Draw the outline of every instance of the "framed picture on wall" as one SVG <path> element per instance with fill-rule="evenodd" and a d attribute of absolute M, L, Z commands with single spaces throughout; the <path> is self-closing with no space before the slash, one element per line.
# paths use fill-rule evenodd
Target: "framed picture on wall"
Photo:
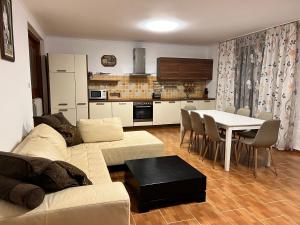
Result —
<path fill-rule="evenodd" d="M 3 59 L 14 62 L 15 60 L 14 42 L 13 29 L 12 7 L 12 1 L 10 0 L 0 0 L 0 43 L 1 55 L 2 59 Z"/>

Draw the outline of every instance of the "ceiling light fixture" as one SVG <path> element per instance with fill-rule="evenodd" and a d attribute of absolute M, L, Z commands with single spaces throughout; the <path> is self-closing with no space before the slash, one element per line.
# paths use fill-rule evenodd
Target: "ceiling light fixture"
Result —
<path fill-rule="evenodd" d="M 182 26 L 182 22 L 177 21 L 173 20 L 165 20 L 159 19 L 161 20 L 151 20 L 145 21 L 142 23 L 140 25 L 141 28 L 149 30 L 153 32 L 171 32 L 177 30 Z"/>

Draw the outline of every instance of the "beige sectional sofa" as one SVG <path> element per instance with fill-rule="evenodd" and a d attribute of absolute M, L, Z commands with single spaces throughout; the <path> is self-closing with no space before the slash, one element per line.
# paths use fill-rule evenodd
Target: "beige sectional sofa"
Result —
<path fill-rule="evenodd" d="M 82 144 L 68 148 L 62 136 L 52 128 L 44 124 L 41 124 L 33 129 L 29 135 L 12 151 L 16 153 L 31 156 L 45 157 L 54 160 L 61 160 L 69 162 L 84 171 L 93 183 L 93 185 L 70 188 L 55 193 L 47 194 L 42 204 L 37 208 L 33 210 L 28 210 L 4 201 L 0 199 L 0 225 L 57 225 L 61 224 L 66 225 L 129 225 L 130 215 L 130 202 L 128 194 L 124 186 L 121 182 L 112 182 L 106 165 L 114 165 L 123 164 L 125 160 L 132 159 L 159 156 L 163 154 L 163 143 L 158 139 L 147 132 L 143 131 L 124 132 L 124 138 L 118 141 Z"/>

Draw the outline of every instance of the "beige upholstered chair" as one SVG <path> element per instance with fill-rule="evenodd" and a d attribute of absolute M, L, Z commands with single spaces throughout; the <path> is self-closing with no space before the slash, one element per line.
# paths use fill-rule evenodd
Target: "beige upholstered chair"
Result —
<path fill-rule="evenodd" d="M 216 147 L 215 151 L 214 158 L 213 168 L 215 168 L 215 165 L 219 150 L 220 150 L 220 145 L 223 144 L 225 150 L 225 137 L 221 136 L 219 132 L 215 121 L 213 117 L 206 115 L 204 115 L 205 131 L 208 138 L 210 142 L 216 143 Z M 207 143 L 203 154 L 202 162 L 203 161 L 208 150 L 209 146 Z M 235 155 L 236 159 L 237 161 L 237 155 Z M 236 139 L 233 139 L 233 141 L 236 141 Z M 235 148 L 235 153 L 237 152 Z M 236 144 L 235 147 L 236 149 Z"/>
<path fill-rule="evenodd" d="M 250 115 L 250 109 L 248 108 L 241 108 L 237 110 L 237 114 L 240 115 L 249 117 Z"/>
<path fill-rule="evenodd" d="M 190 115 L 188 111 L 184 109 L 181 109 L 181 114 L 182 122 L 183 132 L 181 141 L 180 146 L 184 143 L 183 142 L 185 135 L 187 131 L 190 131 L 190 137 L 189 141 L 188 150 L 190 150 L 192 137 L 193 136 L 193 132 L 192 127 Z"/>
<path fill-rule="evenodd" d="M 187 105 L 183 108 L 186 110 L 196 110 L 197 109 L 196 106 L 192 105 Z"/>
<path fill-rule="evenodd" d="M 203 149 L 204 149 L 206 142 L 206 138 L 204 121 L 198 113 L 192 111 L 190 114 L 192 129 L 194 133 L 194 137 L 192 141 L 192 148 L 196 149 L 194 150 L 199 150 L 200 157 Z M 200 149 L 200 136 L 202 136 L 201 147 Z"/>
<path fill-rule="evenodd" d="M 277 173 L 275 165 L 272 154 L 273 151 L 272 146 L 277 142 L 280 124 L 280 120 L 268 120 L 263 123 L 261 127 L 258 131 L 255 137 L 256 138 L 251 139 L 247 138 L 243 139 L 240 140 L 241 143 L 246 145 L 250 147 L 249 151 L 254 151 L 254 175 L 256 178 L 257 162 L 257 155 L 258 149 L 266 149 L 268 152 L 270 156 L 272 164 L 273 164 L 274 170 L 275 171 L 273 171 L 277 177 Z M 240 157 L 240 153 L 238 153 L 238 161 Z M 250 153 L 249 153 L 249 157 L 250 157 Z"/>
<path fill-rule="evenodd" d="M 258 130 L 249 130 L 245 131 L 237 132 L 237 133 L 239 137 L 239 139 L 242 138 L 255 138 L 256 134 L 257 134 Z M 273 114 L 270 112 L 261 112 L 257 117 L 258 119 L 267 120 L 272 120 Z"/>
<path fill-rule="evenodd" d="M 236 109 L 234 108 L 236 107 L 231 106 L 224 109 L 226 110 L 223 111 L 234 114 Z"/>

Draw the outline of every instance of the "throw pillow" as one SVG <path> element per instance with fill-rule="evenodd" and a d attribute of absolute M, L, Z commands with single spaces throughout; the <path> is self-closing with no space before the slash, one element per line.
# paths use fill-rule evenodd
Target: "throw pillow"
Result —
<path fill-rule="evenodd" d="M 44 190 L 39 187 L 38 186 L 26 183 L 10 178 L 0 175 L 0 199 L 2 199 L 8 201 L 12 203 L 29 209 L 33 209 L 37 207 L 43 202 L 45 194 Z"/>
<path fill-rule="evenodd" d="M 106 118 L 104 119 L 82 119 L 78 122 L 78 126 L 83 140 L 86 143 L 114 141 L 122 140 L 124 135 L 123 133 L 123 129 L 121 120 L 118 118 Z"/>
<path fill-rule="evenodd" d="M 34 117 L 34 122 L 35 126 L 36 126 L 42 123 L 46 124 L 50 126 L 60 133 L 64 138 L 67 144 L 67 146 L 73 146 L 82 143 L 82 139 L 79 131 L 76 126 L 74 126 L 66 119 L 62 112 L 50 115 L 46 115 L 39 117 Z"/>
<path fill-rule="evenodd" d="M 15 154 L 12 153 L 0 152 L 0 175 L 30 183 L 37 185 L 41 187 L 47 192 L 53 192 L 65 189 L 65 188 L 86 185 L 93 184 L 87 177 L 85 173 L 78 168 L 68 163 L 61 161 L 52 161 L 48 159 L 36 157 L 32 157 Z"/>

